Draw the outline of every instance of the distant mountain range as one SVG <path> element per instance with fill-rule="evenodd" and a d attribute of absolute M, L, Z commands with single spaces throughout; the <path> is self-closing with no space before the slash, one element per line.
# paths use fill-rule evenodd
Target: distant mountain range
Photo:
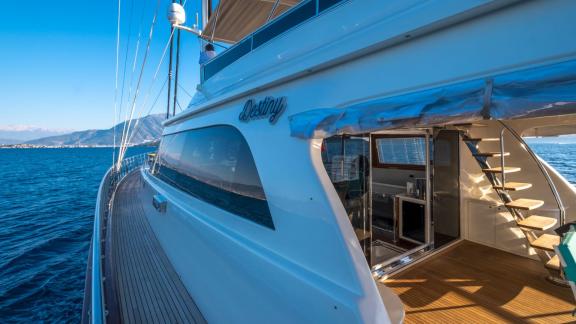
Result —
<path fill-rule="evenodd" d="M 73 130 L 69 129 L 65 130 L 61 129 L 48 129 L 34 126 L 24 125 L 10 125 L 6 126 L 0 126 L 0 144 L 15 144 L 22 143 L 26 141 L 52 136 L 60 135 L 72 132 Z"/>
<path fill-rule="evenodd" d="M 118 124 L 113 128 L 101 130 L 92 130 L 78 131 L 62 135 L 52 136 L 26 141 L 22 144 L 27 144 L 49 146 L 66 146 L 83 145 L 106 146 L 112 146 L 114 142 L 114 130 L 116 130 L 116 142 L 118 145 L 124 126 L 124 122 Z M 156 115 L 151 115 L 141 118 L 138 123 L 138 127 L 130 143 L 136 145 L 156 141 L 160 138 L 162 130 L 162 123 L 165 119 L 161 113 Z M 134 120 L 131 127 L 134 127 L 136 120 Z"/>

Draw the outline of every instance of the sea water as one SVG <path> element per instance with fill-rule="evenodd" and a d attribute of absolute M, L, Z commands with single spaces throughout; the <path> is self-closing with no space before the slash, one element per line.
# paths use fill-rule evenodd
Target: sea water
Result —
<path fill-rule="evenodd" d="M 81 317 L 86 264 L 91 240 L 95 202 L 100 181 L 112 162 L 112 148 L 67 148 L 63 149 L 0 149 L 0 323 L 22 322 L 79 323 Z M 151 148 L 129 148 L 127 155 L 143 153 Z"/>
<path fill-rule="evenodd" d="M 84 148 L 80 149 L 0 149 L 0 323 L 17 322 L 43 322 L 60 323 L 69 322 L 78 323 L 81 316 L 86 265 L 92 232 L 94 207 L 99 183 L 112 161 L 112 150 L 105 148 Z M 533 150 L 552 165 L 572 183 L 576 185 L 576 144 L 531 144 Z M 128 155 L 146 152 L 148 148 L 132 149 L 128 150 Z"/>

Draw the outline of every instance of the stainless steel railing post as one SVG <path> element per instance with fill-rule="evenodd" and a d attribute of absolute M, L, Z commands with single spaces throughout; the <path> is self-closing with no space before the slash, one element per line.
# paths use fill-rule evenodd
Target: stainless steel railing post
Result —
<path fill-rule="evenodd" d="M 504 146 L 504 134 L 505 128 L 502 128 L 502 129 L 500 133 L 500 158 L 501 174 L 502 190 L 507 190 L 505 189 L 506 177 L 505 167 Z"/>

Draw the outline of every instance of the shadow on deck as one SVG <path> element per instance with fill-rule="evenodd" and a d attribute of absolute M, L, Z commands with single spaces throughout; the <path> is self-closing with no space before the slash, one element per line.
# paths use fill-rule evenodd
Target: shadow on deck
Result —
<path fill-rule="evenodd" d="M 523 323 L 539 322 L 546 323 L 563 323 L 576 321 L 571 315 L 574 308 L 574 298 L 569 288 L 559 287 L 545 280 L 547 273 L 539 262 L 471 242 L 465 241 L 445 252 L 397 274 L 385 281 L 386 285 L 391 288 L 401 297 L 406 309 L 406 323 L 500 323 L 504 322 Z"/>

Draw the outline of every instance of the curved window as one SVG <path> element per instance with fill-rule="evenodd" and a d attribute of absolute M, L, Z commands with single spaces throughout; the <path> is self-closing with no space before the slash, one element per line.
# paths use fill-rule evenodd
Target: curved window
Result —
<path fill-rule="evenodd" d="M 197 198 L 213 205 L 264 226 L 274 229 L 273 223 L 267 202 L 251 152 L 244 138 L 238 130 L 230 126 L 214 126 L 164 136 L 159 149 L 159 164 L 156 175 L 161 179 Z"/>

